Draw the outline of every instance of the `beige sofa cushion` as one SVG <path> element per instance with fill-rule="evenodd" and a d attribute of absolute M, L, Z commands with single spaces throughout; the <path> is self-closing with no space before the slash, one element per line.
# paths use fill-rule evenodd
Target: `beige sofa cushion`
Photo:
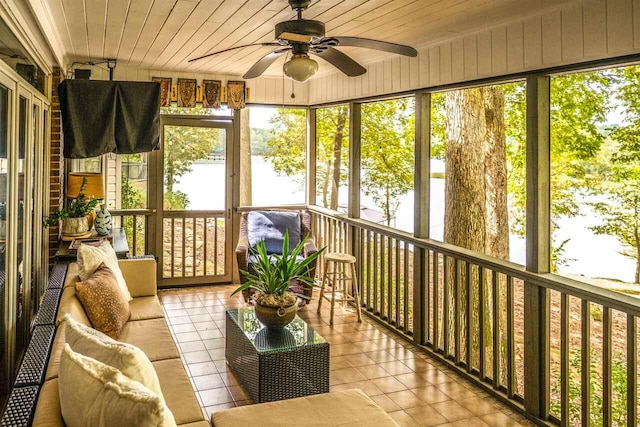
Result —
<path fill-rule="evenodd" d="M 132 297 L 152 296 L 157 294 L 157 287 L 156 278 L 157 272 L 156 261 L 152 258 L 145 258 L 143 259 L 133 259 L 119 260 L 119 265 L 123 275 L 127 283 L 128 288 Z"/>
<path fill-rule="evenodd" d="M 58 380 L 61 409 L 64 420 L 68 427 L 102 426 L 106 427 L 116 422 L 123 425 L 154 427 L 168 427 L 175 426 L 174 418 L 162 399 L 138 382 L 129 378 L 116 369 L 73 351 L 69 345 L 64 345 L 60 365 L 60 375 Z"/>
<path fill-rule="evenodd" d="M 149 358 L 152 362 L 160 360 L 171 359 L 180 357 L 178 350 L 167 325 L 163 318 L 146 320 L 130 321 L 126 324 L 118 339 L 120 341 L 132 344 L 141 349 Z"/>
<path fill-rule="evenodd" d="M 52 427 L 65 426 L 62 417 L 58 387 L 58 379 L 56 378 L 45 382 L 40 390 L 33 421 L 33 426 Z"/>
<path fill-rule="evenodd" d="M 285 419 L 298 427 L 311 426 L 356 426 L 365 424 L 369 427 L 392 427 L 398 425 L 389 415 L 359 389 L 353 389 L 281 401 L 238 407 L 213 413 L 211 419 L 212 425 L 218 427 L 242 427 L 254 425 L 258 419 L 260 427 L 273 427 L 282 426 Z"/>
<path fill-rule="evenodd" d="M 56 323 L 58 326 L 68 312 L 74 320 L 87 326 L 91 326 L 91 323 L 80 301 L 77 297 L 75 289 L 75 281 L 72 286 L 66 286 L 62 292 Z"/>
<path fill-rule="evenodd" d="M 136 297 L 129 303 L 131 314 L 130 321 L 164 318 L 164 311 L 157 296 L 152 296 Z"/>
<path fill-rule="evenodd" d="M 159 378 L 166 404 L 172 412 L 177 423 L 182 424 L 204 420 L 204 417 L 190 381 L 180 359 L 170 359 L 153 362 L 153 365 Z"/>

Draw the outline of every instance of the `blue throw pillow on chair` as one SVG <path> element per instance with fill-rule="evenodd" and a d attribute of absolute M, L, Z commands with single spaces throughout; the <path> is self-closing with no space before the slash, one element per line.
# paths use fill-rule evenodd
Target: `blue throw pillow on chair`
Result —
<path fill-rule="evenodd" d="M 269 254 L 281 254 L 285 230 L 289 230 L 289 246 L 290 250 L 294 249 L 300 241 L 301 228 L 300 227 L 300 218 L 298 212 L 266 211 L 254 211 L 247 214 L 247 225 L 248 239 L 250 247 L 254 248 L 259 241 L 264 240 Z"/>

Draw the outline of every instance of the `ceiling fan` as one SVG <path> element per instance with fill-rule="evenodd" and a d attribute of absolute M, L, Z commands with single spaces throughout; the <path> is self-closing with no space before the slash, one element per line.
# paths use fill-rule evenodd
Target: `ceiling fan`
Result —
<path fill-rule="evenodd" d="M 270 46 L 279 48 L 267 54 L 255 63 L 245 74 L 242 78 L 247 79 L 259 77 L 279 58 L 291 50 L 292 58 L 284 64 L 283 69 L 285 74 L 295 80 L 302 82 L 314 75 L 318 69 L 318 63 L 308 56 L 312 54 L 318 56 L 325 60 L 350 77 L 358 76 L 366 73 L 366 69 L 336 47 L 343 46 L 367 48 L 413 57 L 417 56 L 417 51 L 412 47 L 383 41 L 365 38 L 344 36 L 325 37 L 325 24 L 319 21 L 303 19 L 302 12 L 309 7 L 311 0 L 289 0 L 290 7 L 297 12 L 297 19 L 287 21 L 279 23 L 275 26 L 275 41 L 237 46 L 211 53 L 188 60 L 191 62 L 223 53 L 252 46 Z"/>

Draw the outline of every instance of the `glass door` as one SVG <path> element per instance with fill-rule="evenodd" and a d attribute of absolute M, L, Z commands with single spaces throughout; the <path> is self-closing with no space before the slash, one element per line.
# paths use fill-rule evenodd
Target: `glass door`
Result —
<path fill-rule="evenodd" d="M 232 125 L 230 120 L 213 120 L 198 118 L 166 117 L 162 117 L 162 173 L 161 204 L 156 241 L 160 262 L 159 286 L 168 286 L 230 282 L 232 265 L 231 250 L 231 215 Z"/>

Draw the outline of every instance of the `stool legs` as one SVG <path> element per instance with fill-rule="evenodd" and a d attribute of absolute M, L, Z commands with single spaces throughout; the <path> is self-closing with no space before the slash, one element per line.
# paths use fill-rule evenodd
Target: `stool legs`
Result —
<path fill-rule="evenodd" d="M 323 277 L 321 283 L 320 295 L 319 297 L 318 304 L 317 313 L 321 313 L 321 308 L 324 297 L 324 293 L 326 284 L 328 279 L 328 263 L 326 260 L 324 263 L 324 268 Z"/>

